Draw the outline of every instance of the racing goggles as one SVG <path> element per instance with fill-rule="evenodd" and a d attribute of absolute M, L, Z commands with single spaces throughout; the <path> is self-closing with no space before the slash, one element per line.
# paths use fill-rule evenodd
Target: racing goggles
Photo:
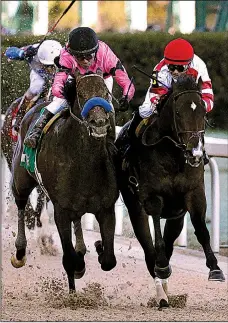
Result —
<path fill-rule="evenodd" d="M 95 53 L 91 53 L 93 54 L 78 54 L 74 55 L 77 60 L 81 61 L 86 60 L 90 61 L 90 60 L 94 59 L 95 55 Z"/>
<path fill-rule="evenodd" d="M 179 72 L 183 72 L 187 70 L 189 65 L 177 65 L 169 64 L 168 67 L 169 71 L 174 72 L 176 70 Z"/>

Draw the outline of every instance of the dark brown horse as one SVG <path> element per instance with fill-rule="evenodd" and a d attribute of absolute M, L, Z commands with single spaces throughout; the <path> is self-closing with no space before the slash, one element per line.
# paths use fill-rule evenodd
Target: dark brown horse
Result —
<path fill-rule="evenodd" d="M 18 138 L 18 133 L 13 129 L 13 125 L 16 115 L 17 117 L 18 110 L 21 100 L 23 100 L 23 96 L 14 101 L 6 111 L 5 116 L 1 130 L 1 147 L 3 155 L 6 159 L 9 170 L 11 171 L 12 163 L 13 152 Z M 45 195 L 43 191 L 38 186 L 37 189 L 38 195 L 35 210 L 29 200 L 26 206 L 25 217 L 27 226 L 30 230 L 35 228 L 35 223 L 39 227 L 43 226 L 42 225 L 40 218 L 42 210 L 46 201 Z M 31 103 L 31 107 L 44 101 L 48 102 L 49 96 L 49 92 L 47 88 L 41 95 L 36 97 Z"/>
<path fill-rule="evenodd" d="M 40 174 L 45 188 L 54 206 L 54 218 L 61 240 L 63 251 L 63 265 L 67 273 L 70 290 L 75 290 L 74 278 L 81 278 L 85 272 L 84 251 L 76 251 L 72 244 L 71 233 L 72 221 L 76 228 L 81 219 L 82 215 L 88 212 L 95 214 L 100 227 L 102 241 L 96 243 L 99 261 L 103 270 L 108 271 L 115 267 L 116 263 L 114 252 L 114 241 L 115 219 L 114 206 L 118 196 L 118 191 L 112 153 L 110 152 L 107 134 L 110 130 L 110 120 L 113 114 L 111 105 L 108 101 L 109 94 L 103 78 L 95 74 L 76 77 L 76 95 L 74 104 L 68 113 L 55 121 L 42 140 L 37 158 L 37 169 Z M 24 212 L 28 197 L 34 187 L 38 186 L 38 181 L 34 173 L 30 173 L 24 168 L 20 166 L 24 139 L 29 126 L 33 125 L 44 104 L 29 111 L 25 116 L 22 122 L 20 136 L 15 151 L 13 162 L 13 179 L 12 188 L 18 210 L 18 232 L 16 242 L 16 256 L 12 258 L 12 263 L 16 268 L 24 265 L 27 244 L 24 227 Z"/>
<path fill-rule="evenodd" d="M 209 280 L 225 281 L 222 270 L 218 267 L 217 260 L 210 246 L 210 236 L 205 222 L 206 206 L 206 201 L 204 183 L 203 145 L 204 141 L 205 117 L 206 113 L 204 104 L 201 98 L 201 93 L 192 77 L 184 76 L 179 78 L 173 86 L 172 92 L 159 109 L 159 116 L 154 124 L 147 127 L 141 138 L 133 139 L 131 155 L 128 160 L 129 166 L 124 163 L 124 157 L 119 156 L 117 171 L 119 186 L 133 226 L 135 234 L 144 251 L 147 267 L 151 275 L 155 280 L 158 305 L 163 306 L 168 306 L 167 289 L 167 279 L 171 274 L 170 259 L 172 255 L 174 242 L 182 231 L 184 220 L 184 215 L 189 212 L 196 236 L 204 251 L 206 258 L 206 264 L 209 269 Z M 116 141 L 117 148 L 121 151 L 127 126 L 124 126 Z M 148 215 L 152 215 L 155 234 L 155 246 L 153 245 L 148 222 Z M 164 234 L 162 235 L 160 224 L 160 218 L 166 219 Z"/>

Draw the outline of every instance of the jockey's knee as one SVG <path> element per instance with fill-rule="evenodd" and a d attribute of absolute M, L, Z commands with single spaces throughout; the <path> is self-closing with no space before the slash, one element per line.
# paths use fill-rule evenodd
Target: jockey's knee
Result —
<path fill-rule="evenodd" d="M 66 99 L 62 98 L 54 97 L 52 102 L 47 106 L 46 105 L 46 109 L 50 112 L 55 115 L 56 114 L 62 110 L 67 107 L 67 103 Z"/>

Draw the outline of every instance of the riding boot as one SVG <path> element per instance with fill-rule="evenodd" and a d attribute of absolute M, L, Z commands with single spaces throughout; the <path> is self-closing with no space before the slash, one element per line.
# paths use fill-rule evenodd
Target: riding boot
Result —
<path fill-rule="evenodd" d="M 37 144 L 41 134 L 44 127 L 47 123 L 54 115 L 53 113 L 46 109 L 45 108 L 42 114 L 36 122 L 33 128 L 26 138 L 25 137 L 24 144 L 27 146 L 32 148 L 36 148 Z"/>
<path fill-rule="evenodd" d="M 130 122 L 123 139 L 121 147 L 121 154 L 124 156 L 129 155 L 129 152 L 132 145 L 133 139 L 135 136 L 135 131 L 142 119 L 140 115 L 139 116 L 139 111 L 135 111 L 133 114 L 133 117 Z"/>
<path fill-rule="evenodd" d="M 19 109 L 15 118 L 15 122 L 13 126 L 14 130 L 17 132 L 19 131 L 20 125 L 23 118 L 26 112 L 30 109 L 33 104 L 33 101 L 29 100 L 25 98 L 24 99 L 22 98 L 23 101 Z M 20 103 L 19 104 L 20 106 Z"/>

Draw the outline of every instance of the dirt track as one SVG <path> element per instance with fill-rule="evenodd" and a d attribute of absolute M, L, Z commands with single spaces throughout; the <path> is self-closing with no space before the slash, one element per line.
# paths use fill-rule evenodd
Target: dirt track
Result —
<path fill-rule="evenodd" d="M 28 233 L 27 263 L 25 267 L 18 269 L 13 268 L 10 262 L 11 255 L 14 251 L 16 224 L 11 213 L 3 216 L 2 231 L 2 276 L 3 284 L 2 321 L 227 321 L 227 283 L 213 282 L 208 282 L 208 270 L 205 265 L 205 259 L 201 252 L 176 249 L 171 262 L 173 273 L 169 281 L 169 288 L 173 307 L 160 311 L 154 306 L 155 289 L 154 284 L 146 268 L 141 248 L 136 240 L 116 237 L 115 247 L 118 264 L 115 269 L 110 272 L 103 272 L 97 260 L 97 255 L 92 244 L 101 236 L 97 233 L 85 231 L 85 240 L 89 251 L 86 256 L 86 272 L 83 278 L 77 281 L 77 295 L 68 295 L 67 280 L 61 262 L 61 251 L 59 239 L 54 226 L 45 226 L 54 239 L 54 249 L 45 250 L 41 248 L 38 237 L 45 232 Z M 227 262 L 228 258 L 219 256 L 219 264 L 227 277 Z M 178 296 L 187 297 L 187 303 L 175 301 Z M 56 255 L 40 254 L 42 250 Z"/>

